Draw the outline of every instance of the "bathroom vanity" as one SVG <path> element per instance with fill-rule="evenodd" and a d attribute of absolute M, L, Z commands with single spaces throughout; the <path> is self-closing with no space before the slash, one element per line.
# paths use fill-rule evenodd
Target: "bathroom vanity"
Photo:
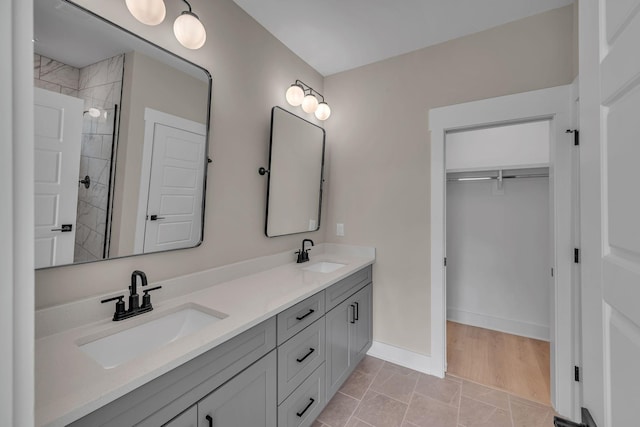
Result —
<path fill-rule="evenodd" d="M 315 248 L 309 263 L 299 264 L 290 262 L 244 276 L 238 272 L 256 270 L 291 254 L 267 257 L 273 260 L 250 260 L 239 266 L 228 266 L 162 282 L 163 291 L 211 281 L 211 287 L 176 297 L 158 293 L 154 311 L 118 323 L 106 319 L 44 336 L 36 341 L 36 425 L 59 426 L 193 426 L 309 426 L 364 356 L 372 341 L 372 267 L 375 257 L 374 249 L 345 247 L 326 244 Z M 156 349 L 133 357 L 107 369 L 80 349 L 86 343 L 151 322 L 185 307 L 219 314 L 219 320 L 192 333 Z M 68 316 L 82 304 L 99 304 L 97 298 L 76 303 L 78 307 L 55 308 L 39 316 L 39 320 Z M 235 276 L 231 281 L 220 278 Z"/>

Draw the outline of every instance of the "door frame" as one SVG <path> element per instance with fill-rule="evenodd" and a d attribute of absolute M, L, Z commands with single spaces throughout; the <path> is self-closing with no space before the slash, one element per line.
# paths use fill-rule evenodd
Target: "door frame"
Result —
<path fill-rule="evenodd" d="M 149 193 L 151 168 L 155 130 L 155 125 L 159 124 L 183 130 L 204 136 L 206 141 L 207 132 L 205 124 L 200 123 L 156 110 L 149 108 L 145 108 L 144 117 L 145 122 L 142 160 L 139 192 L 138 197 L 138 205 L 136 217 L 136 222 L 134 246 L 134 253 L 139 254 L 144 253 L 144 244 L 146 224 L 146 217 Z M 206 165 L 205 167 L 205 177 L 206 175 Z"/>
<path fill-rule="evenodd" d="M 429 113 L 429 128 L 431 132 L 431 219 L 431 366 L 433 375 L 443 377 L 446 370 L 446 297 L 444 260 L 445 254 L 445 197 L 446 191 L 445 138 L 446 132 L 490 125 L 510 124 L 537 119 L 550 119 L 550 145 L 551 217 L 553 246 L 551 267 L 555 269 L 551 281 L 552 288 L 551 315 L 551 402 L 557 412 L 568 418 L 576 419 L 579 415 L 574 413 L 576 394 L 574 389 L 572 372 L 574 364 L 571 273 L 573 261 L 571 211 L 571 151 L 573 136 L 564 132 L 572 125 L 572 85 L 567 85 L 432 109 Z"/>

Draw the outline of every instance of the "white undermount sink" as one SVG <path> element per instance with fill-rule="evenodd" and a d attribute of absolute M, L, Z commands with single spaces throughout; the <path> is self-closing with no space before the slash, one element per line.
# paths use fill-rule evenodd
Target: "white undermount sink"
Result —
<path fill-rule="evenodd" d="M 113 368 L 140 355 L 150 352 L 172 342 L 195 332 L 228 316 L 193 304 L 191 304 L 180 309 L 136 326 L 113 333 L 103 337 L 91 340 L 83 344 L 78 344 L 80 349 L 106 369 Z"/>
<path fill-rule="evenodd" d="M 345 266 L 346 264 L 337 263 L 331 262 L 321 261 L 303 268 L 303 270 L 314 272 L 326 273 L 330 273 L 335 271 Z"/>

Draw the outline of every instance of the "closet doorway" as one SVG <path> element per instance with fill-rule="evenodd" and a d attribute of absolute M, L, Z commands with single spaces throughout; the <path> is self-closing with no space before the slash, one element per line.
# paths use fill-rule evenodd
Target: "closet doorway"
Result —
<path fill-rule="evenodd" d="M 477 129 L 450 132 L 445 136 L 446 188 L 446 216 L 445 220 L 447 271 L 446 278 L 447 322 L 447 372 L 452 375 L 512 393 L 526 399 L 550 405 L 550 316 L 551 288 L 550 271 L 552 247 L 551 241 L 549 159 L 550 120 L 543 120 Z"/>
<path fill-rule="evenodd" d="M 541 121 L 549 121 L 549 196 L 550 227 L 553 231 L 548 257 L 547 278 L 550 287 L 549 316 L 549 328 L 550 402 L 556 411 L 567 418 L 579 419 L 579 384 L 573 381 L 574 365 L 578 364 L 574 344 L 573 316 L 576 310 L 572 285 L 574 262 L 572 225 L 572 169 L 573 135 L 565 132 L 572 128 L 573 86 L 567 85 L 431 109 L 429 113 L 431 175 L 430 180 L 430 263 L 431 267 L 430 288 L 431 324 L 428 332 L 431 344 L 430 373 L 443 378 L 447 369 L 447 316 L 446 279 L 447 275 L 446 258 L 446 204 L 447 174 L 445 162 L 445 136 L 464 130 L 498 127 L 512 124 Z M 484 153 L 476 151 L 474 155 L 481 158 Z M 493 171 L 499 173 L 499 168 L 492 166 Z"/>

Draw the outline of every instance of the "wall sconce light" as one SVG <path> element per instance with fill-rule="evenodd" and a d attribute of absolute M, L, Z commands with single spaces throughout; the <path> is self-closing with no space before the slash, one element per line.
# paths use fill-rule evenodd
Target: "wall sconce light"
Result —
<path fill-rule="evenodd" d="M 285 95 L 288 103 L 293 106 L 302 106 L 302 109 L 307 113 L 315 113 L 316 119 L 323 121 L 328 119 L 331 113 L 331 109 L 325 101 L 324 96 L 306 84 L 299 80 L 296 80 L 287 90 Z M 319 103 L 317 96 L 323 99 Z"/>
<path fill-rule="evenodd" d="M 190 3 L 186 0 L 181 0 L 188 6 L 188 11 L 183 11 L 176 19 L 173 26 L 174 34 L 177 40 L 185 47 L 189 49 L 198 49 L 202 47 L 206 40 L 206 31 L 204 26 L 197 15 L 193 13 Z M 166 8 L 163 0 L 125 0 L 127 7 L 130 12 L 137 20 L 146 25 L 158 25 L 164 20 L 166 13 Z"/>

